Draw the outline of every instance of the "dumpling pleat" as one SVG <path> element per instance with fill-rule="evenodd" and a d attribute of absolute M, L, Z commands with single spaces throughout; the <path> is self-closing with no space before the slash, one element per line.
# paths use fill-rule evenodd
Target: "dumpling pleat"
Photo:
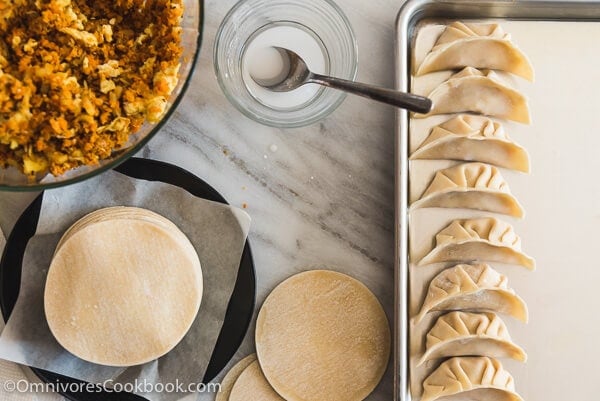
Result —
<path fill-rule="evenodd" d="M 518 217 L 524 217 L 523 208 L 511 193 L 507 183 L 497 168 L 483 163 L 465 163 L 450 168 L 438 171 L 420 199 L 412 204 L 410 208 L 429 208 L 433 207 L 448 208 L 460 208 L 482 210 Z"/>
<path fill-rule="evenodd" d="M 500 362 L 494 358 L 484 357 L 454 357 L 441 364 L 423 383 L 424 392 L 421 401 L 434 401 L 440 398 L 469 392 L 470 399 L 477 399 L 483 401 L 489 401 L 490 399 L 506 401 L 522 401 L 522 399 L 515 391 L 514 381 L 509 372 L 505 370 Z"/>
<path fill-rule="evenodd" d="M 440 316 L 426 335 L 426 348 L 425 352 L 420 360 L 419 365 L 424 363 L 428 360 L 459 356 L 467 356 L 478 355 L 499 358 L 510 358 L 524 362 L 527 358 L 525 352 L 511 340 L 507 326 L 497 314 L 489 312 L 482 312 L 476 313 L 470 312 L 456 311 Z"/>
<path fill-rule="evenodd" d="M 508 138 L 500 124 L 484 117 L 460 115 L 439 126 L 433 127 L 428 137 L 410 157 L 411 160 L 423 159 L 428 160 L 455 160 L 481 162 L 522 172 L 529 173 L 530 167 L 529 154 L 525 149 Z M 471 120 L 479 119 L 484 121 L 479 126 L 475 125 L 466 127 L 456 126 L 458 124 L 464 124 L 466 119 Z"/>
<path fill-rule="evenodd" d="M 502 118 L 520 123 L 527 124 L 531 123 L 528 103 L 524 95 L 504 82 L 492 71 L 483 72 L 473 68 L 467 67 L 454 75 L 434 89 L 428 96 L 432 101 L 434 105 L 431 112 L 427 114 L 415 114 L 414 118 L 424 118 L 432 115 L 462 113 L 470 112 L 493 117 Z"/>
<path fill-rule="evenodd" d="M 444 262 L 460 262 L 483 261 L 520 265 L 531 270 L 535 270 L 535 260 L 521 251 L 521 241 L 511 225 L 501 220 L 493 218 L 481 218 L 479 219 L 455 220 L 436 235 L 436 247 L 418 262 L 418 266 Z"/>
<path fill-rule="evenodd" d="M 428 313 L 434 310 L 446 311 L 455 310 L 487 311 L 503 313 L 527 323 L 528 315 L 526 303 L 508 287 L 508 278 L 485 264 L 460 264 L 444 270 L 437 275 L 430 283 L 420 311 L 414 318 L 416 324 L 420 323 Z"/>
<path fill-rule="evenodd" d="M 437 40 L 433 47 L 417 70 L 417 76 L 436 71 L 458 69 L 466 67 L 472 67 L 482 69 L 491 69 L 505 71 L 522 77 L 533 82 L 534 73 L 532 65 L 527 57 L 511 40 L 510 35 L 506 34 L 499 24 L 472 24 L 456 21 L 447 26 Z"/>
<path fill-rule="evenodd" d="M 465 37 L 447 44 L 438 46 L 429 53 L 418 69 L 416 75 L 419 76 L 438 71 L 460 69 L 466 67 L 471 67 L 481 69 L 489 69 L 503 71 L 517 75 L 529 81 L 534 81 L 534 72 L 530 62 L 523 52 L 518 49 L 510 40 L 494 38 Z"/>

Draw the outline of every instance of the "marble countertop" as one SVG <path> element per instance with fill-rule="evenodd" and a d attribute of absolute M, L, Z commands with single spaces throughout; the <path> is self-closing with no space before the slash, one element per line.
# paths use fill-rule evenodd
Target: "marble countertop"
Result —
<path fill-rule="evenodd" d="M 245 117 L 229 104 L 217 84 L 212 65 L 212 48 L 218 24 L 236 0 L 207 0 L 205 9 L 206 17 L 204 39 L 198 68 L 183 101 L 166 126 L 138 155 L 177 164 L 201 177 L 223 194 L 234 206 L 245 207 L 253 220 L 250 237 L 258 279 L 257 305 L 261 304 L 270 291 L 280 282 L 296 272 L 320 267 L 349 272 L 364 283 L 379 297 L 391 321 L 393 316 L 394 202 L 394 110 L 390 107 L 350 96 L 333 115 L 312 126 L 287 130 L 265 127 Z M 336 0 L 351 20 L 359 45 L 359 80 L 392 87 L 394 62 L 394 20 L 403 0 Z M 0 193 L 0 226 L 6 234 L 34 195 Z M 389 400 L 393 397 L 391 363 L 385 378 L 369 400 Z M 254 351 L 252 326 L 233 362 Z M 212 400 L 214 395 L 201 395 L 199 399 Z"/>

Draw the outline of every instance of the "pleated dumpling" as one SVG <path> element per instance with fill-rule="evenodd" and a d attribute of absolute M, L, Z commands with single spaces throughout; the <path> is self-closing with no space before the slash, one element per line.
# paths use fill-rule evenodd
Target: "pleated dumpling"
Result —
<path fill-rule="evenodd" d="M 508 184 L 496 167 L 482 163 L 475 162 L 462 164 L 446 169 L 437 171 L 432 181 L 419 200 L 412 204 L 410 208 L 461 208 L 488 211 L 518 217 L 523 217 L 524 213 L 523 209 L 515 197 L 511 194 Z"/>
<path fill-rule="evenodd" d="M 526 124 L 530 124 L 530 116 L 528 103 L 524 95 L 507 84 L 493 71 L 485 70 L 481 71 L 470 67 L 466 67 L 435 88 L 428 96 L 434 104 L 432 111 L 428 114 L 415 114 L 415 118 L 422 118 L 432 115 L 471 112 L 498 118 L 502 118 Z"/>
<path fill-rule="evenodd" d="M 444 270 L 432 280 L 428 288 L 421 310 L 415 318 L 415 323 L 420 323 L 428 312 L 435 311 L 452 311 L 457 310 L 486 311 L 506 314 L 524 322 L 528 321 L 528 313 L 526 303 L 508 287 L 508 280 L 506 276 L 498 272 L 486 264 L 460 264 Z"/>
<path fill-rule="evenodd" d="M 497 358 L 511 358 L 522 362 L 526 361 L 527 357 L 523 349 L 512 341 L 506 325 L 500 317 L 494 313 L 489 312 L 473 313 L 469 312 L 455 311 L 439 317 L 434 325 L 428 333 L 426 339 L 426 350 L 419 363 L 422 364 L 426 361 L 450 357 L 479 355 Z"/>
<path fill-rule="evenodd" d="M 510 35 L 506 34 L 498 24 L 467 24 L 460 22 L 455 22 L 446 27 L 444 31 L 419 67 L 416 74 L 418 76 L 437 71 L 459 69 L 469 66 L 480 69 L 489 69 L 505 71 L 522 77 L 533 82 L 534 72 L 531 64 L 526 56 L 511 40 Z"/>
<path fill-rule="evenodd" d="M 521 251 L 521 241 L 511 225 L 501 220 L 493 218 L 481 218 L 477 219 L 455 220 L 436 235 L 436 247 L 417 264 L 421 265 L 443 262 L 480 261 L 496 262 L 523 266 L 532 270 L 535 268 L 535 261 Z"/>
<path fill-rule="evenodd" d="M 410 157 L 412 159 L 425 159 L 432 160 L 437 159 L 473 161 L 482 162 L 522 172 L 530 172 L 529 154 L 525 149 L 511 140 L 505 132 L 501 124 L 485 117 L 468 115 L 459 115 L 433 128 L 428 137 Z"/>
<path fill-rule="evenodd" d="M 464 400 L 477 401 L 522 401 L 521 397 L 515 391 L 514 379 L 509 372 L 505 370 L 498 360 L 487 357 L 456 357 L 448 360 L 441 364 L 423 383 L 423 395 L 420 401 L 433 401 L 443 397 L 458 395 Z"/>

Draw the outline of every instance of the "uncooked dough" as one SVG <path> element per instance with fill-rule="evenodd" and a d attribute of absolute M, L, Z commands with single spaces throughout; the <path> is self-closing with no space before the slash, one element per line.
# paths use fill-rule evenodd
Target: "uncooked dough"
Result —
<path fill-rule="evenodd" d="M 228 400 L 231 401 L 286 401 L 278 395 L 265 378 L 258 361 L 254 361 L 243 371 L 235 382 Z"/>
<path fill-rule="evenodd" d="M 235 383 L 243 371 L 251 364 L 257 360 L 256 354 L 252 354 L 247 356 L 241 360 L 235 365 L 231 368 L 224 378 L 220 384 L 220 389 L 216 396 L 215 401 L 229 401 L 231 392 Z"/>
<path fill-rule="evenodd" d="M 411 209 L 422 208 L 457 208 L 481 210 L 504 214 L 520 218 L 524 216 L 523 208 L 511 193 L 508 184 L 501 174 L 498 168 L 484 163 L 474 162 L 460 164 L 449 168 L 437 171 L 432 181 L 420 199 L 411 205 Z"/>
<path fill-rule="evenodd" d="M 514 379 L 509 372 L 505 370 L 500 362 L 494 358 L 482 357 L 454 357 L 443 362 L 423 383 L 424 390 L 421 401 L 434 401 L 438 399 L 458 399 L 451 396 L 459 396 L 461 400 L 511 401 L 524 401 L 515 391 Z"/>
<path fill-rule="evenodd" d="M 62 346 L 77 357 L 98 364 L 113 366 L 130 366 L 145 363 L 163 355 L 175 347 L 187 332 L 195 319 L 201 302 L 203 287 L 200 262 L 194 248 L 185 235 L 171 222 L 156 213 L 141 209 L 120 207 L 100 210 L 82 218 L 67 231 L 58 245 L 47 276 L 44 298 L 45 313 L 51 332 Z"/>
<path fill-rule="evenodd" d="M 331 271 L 316 270 L 298 274 L 283 282 L 272 292 L 264 303 L 257 318 L 256 337 L 257 356 L 265 376 L 273 388 L 287 401 L 360 401 L 367 397 L 380 381 L 386 369 L 390 351 L 390 329 L 384 310 L 375 296 L 360 282 L 346 275 Z"/>

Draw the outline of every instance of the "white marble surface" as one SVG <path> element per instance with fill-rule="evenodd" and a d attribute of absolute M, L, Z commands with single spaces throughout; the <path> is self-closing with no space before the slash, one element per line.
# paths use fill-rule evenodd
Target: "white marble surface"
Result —
<path fill-rule="evenodd" d="M 200 176 L 221 192 L 234 205 L 245 206 L 253 219 L 250 237 L 258 276 L 257 305 L 280 282 L 294 273 L 311 268 L 323 267 L 350 272 L 370 287 L 380 299 L 391 321 L 393 304 L 393 268 L 394 112 L 392 108 L 357 98 L 348 98 L 334 114 L 320 123 L 305 128 L 286 130 L 265 127 L 246 118 L 228 103 L 217 84 L 212 65 L 212 48 L 217 26 L 235 0 L 207 0 L 204 41 L 198 68 L 185 98 L 170 121 L 139 155 L 177 164 Z M 389 86 L 393 86 L 394 20 L 403 0 L 337 0 L 354 26 L 359 45 L 359 80 Z M 0 193 L 0 224 L 6 233 L 32 195 Z M 389 401 L 392 397 L 392 375 L 389 369 L 386 378 L 370 399 Z M 253 352 L 253 326 L 233 361 Z M 214 395 L 204 395 L 199 399 L 212 400 Z"/>

